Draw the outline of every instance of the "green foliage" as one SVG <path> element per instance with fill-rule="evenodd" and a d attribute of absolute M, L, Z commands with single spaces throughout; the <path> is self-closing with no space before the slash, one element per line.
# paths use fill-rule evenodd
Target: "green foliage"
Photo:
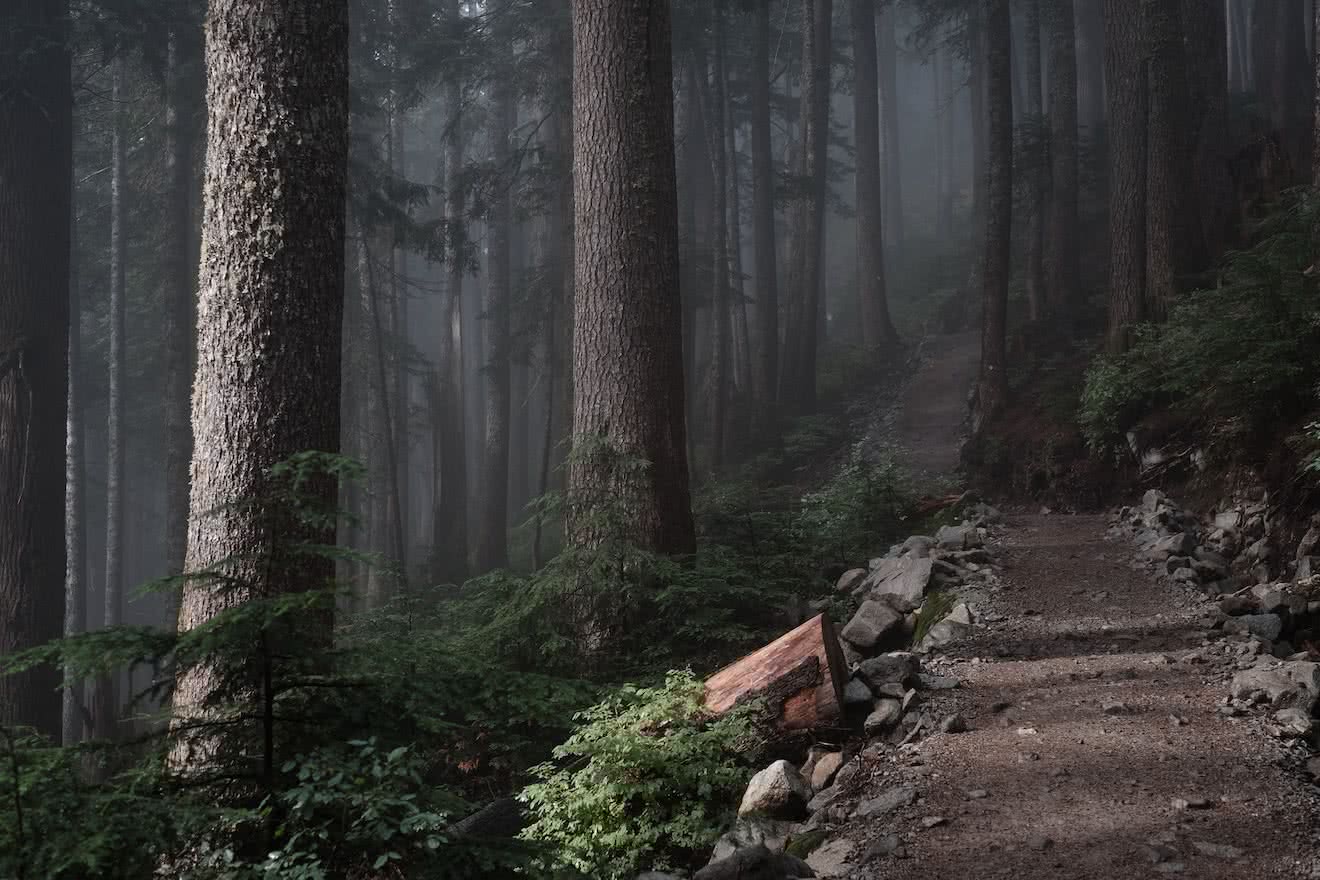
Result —
<path fill-rule="evenodd" d="M 708 847 L 726 827 L 747 778 L 748 754 L 755 745 L 748 709 L 713 720 L 702 710 L 702 683 L 689 673 L 671 673 L 662 688 L 626 688 L 580 715 L 581 727 L 554 752 L 556 760 L 533 769 L 539 781 L 525 789 L 521 798 L 534 809 L 537 819 L 524 833 L 528 839 L 554 845 L 559 870 L 607 880 L 633 877 L 642 868 L 688 866 L 692 852 Z"/>
<path fill-rule="evenodd" d="M 899 489 L 896 468 L 891 461 L 873 462 L 865 457 L 860 447 L 855 447 L 847 461 L 822 488 L 803 497 L 801 524 L 804 541 L 835 559 L 849 560 L 868 556 L 884 540 L 895 533 L 897 525 L 904 518 L 907 500 Z"/>
<path fill-rule="evenodd" d="M 956 597 L 948 592 L 940 590 L 929 593 L 919 609 L 911 641 L 912 646 L 917 646 L 921 644 L 934 626 L 949 615 L 957 603 Z"/>
<path fill-rule="evenodd" d="M 1078 419 L 1090 446 L 1099 452 L 1120 447 L 1124 435 L 1152 413 L 1167 412 L 1186 423 L 1201 426 L 1210 440 L 1237 446 L 1265 430 L 1297 418 L 1313 404 L 1316 385 L 1320 380 L 1320 289 L 1313 271 L 1318 214 L 1313 195 L 1296 195 L 1262 225 L 1257 245 L 1226 258 L 1218 287 L 1192 293 L 1176 303 L 1166 324 L 1138 328 L 1131 350 L 1118 357 L 1098 357 L 1087 376 Z"/>

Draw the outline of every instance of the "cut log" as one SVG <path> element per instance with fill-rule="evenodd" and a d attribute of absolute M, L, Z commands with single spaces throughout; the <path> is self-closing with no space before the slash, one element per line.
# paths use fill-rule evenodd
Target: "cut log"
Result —
<path fill-rule="evenodd" d="M 706 681 L 705 706 L 712 713 L 723 714 L 735 706 L 756 699 L 763 700 L 781 730 L 805 730 L 836 726 L 842 719 L 842 690 L 847 677 L 847 666 L 832 623 L 827 615 L 821 614 L 764 647 L 715 673 Z"/>

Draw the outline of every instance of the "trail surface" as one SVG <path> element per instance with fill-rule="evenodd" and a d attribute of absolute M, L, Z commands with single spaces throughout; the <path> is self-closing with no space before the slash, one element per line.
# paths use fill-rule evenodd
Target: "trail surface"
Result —
<path fill-rule="evenodd" d="M 1223 667 L 1212 662 L 1220 644 L 1205 645 L 1204 609 L 1191 594 L 1174 594 L 1128 564 L 1129 547 L 1104 540 L 1105 520 L 1095 516 L 1025 516 L 1010 519 L 1004 532 L 1002 585 L 988 601 L 996 622 L 954 652 L 949 671 L 964 680 L 949 709 L 961 711 L 971 729 L 965 734 L 935 736 L 898 767 L 876 768 L 868 786 L 877 792 L 904 782 L 917 784 L 922 800 L 868 832 L 872 840 L 888 832 L 899 832 L 908 858 L 874 856 L 856 876 L 908 878 L 1115 878 L 1173 876 L 1204 878 L 1313 877 L 1316 852 L 1315 791 L 1285 762 L 1283 749 L 1250 718 L 1226 718 L 1217 708 L 1226 691 Z"/>
<path fill-rule="evenodd" d="M 980 348 L 979 333 L 970 332 L 954 335 L 933 337 L 925 341 L 920 365 L 904 390 L 901 405 L 893 419 L 892 443 L 899 464 L 918 480 L 944 482 L 958 469 L 968 410 L 968 398 L 979 370 Z"/>

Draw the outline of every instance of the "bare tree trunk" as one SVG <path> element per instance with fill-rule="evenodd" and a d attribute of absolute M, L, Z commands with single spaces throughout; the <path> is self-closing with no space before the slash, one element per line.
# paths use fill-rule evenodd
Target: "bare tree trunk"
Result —
<path fill-rule="evenodd" d="M 1090 139 L 1094 139 L 1098 128 L 1105 123 L 1106 116 L 1105 93 L 1105 50 L 1103 5 L 1102 0 L 1082 0 L 1074 4 L 1076 24 L 1077 86 L 1078 124 Z"/>
<path fill-rule="evenodd" d="M 743 253 L 743 215 L 741 163 L 737 137 L 738 127 L 733 108 L 733 99 L 726 94 L 727 146 L 729 161 L 729 191 L 730 195 L 729 218 L 731 262 L 731 292 L 733 315 L 733 379 L 740 405 L 737 443 L 745 440 L 749 427 L 746 418 L 746 404 L 752 400 L 753 355 L 750 325 L 747 310 L 746 277 Z"/>
<path fill-rule="evenodd" d="M 778 385 L 779 351 L 779 308 L 775 218 L 775 176 L 771 134 L 770 3 L 756 4 L 753 39 L 753 59 L 749 85 L 751 112 L 750 147 L 752 166 L 753 232 L 755 260 L 757 336 L 758 356 L 756 360 L 753 384 L 757 405 L 757 430 L 764 430 L 774 423 L 773 414 Z"/>
<path fill-rule="evenodd" d="M 67 364 L 72 147 L 72 88 L 68 48 L 68 2 L 54 0 L 43 3 L 0 3 L 0 33 L 7 34 L 7 50 L 0 55 L 0 151 L 0 269 L 0 655 L 8 655 L 60 637 L 65 557 L 63 528 Z M 0 724 L 27 724 L 52 737 L 61 734 L 60 674 L 50 666 L 22 674 L 0 678 Z"/>
<path fill-rule="evenodd" d="M 713 474 L 723 466 L 726 452 L 728 408 L 730 393 L 730 310 L 727 157 L 725 139 L 724 9 L 721 0 L 715 0 L 712 11 L 714 36 L 713 69 L 708 80 L 704 52 L 697 46 L 692 50 L 698 59 L 696 67 L 703 81 L 701 92 L 705 109 L 707 147 L 714 182 L 711 221 L 713 248 L 710 324 L 709 422 L 710 436 L 709 466 Z"/>
<path fill-rule="evenodd" d="M 393 423 L 396 469 L 393 485 L 398 496 L 396 526 L 401 534 L 397 543 L 402 555 L 398 560 L 401 582 L 406 585 L 410 571 L 408 556 L 411 544 L 410 510 L 411 398 L 411 345 L 409 333 L 409 262 L 407 249 L 402 246 L 400 230 L 395 230 L 390 246 L 390 298 L 394 330 Z M 396 0 L 387 0 L 390 31 L 390 82 L 387 155 L 388 166 L 398 179 L 407 180 L 408 171 L 401 99 L 397 84 L 399 62 L 398 46 L 402 38 Z M 411 210 L 404 206 L 405 219 Z"/>
<path fill-rule="evenodd" d="M 799 199 L 789 287 L 794 294 L 789 304 L 790 332 L 786 338 L 786 356 L 781 375 L 780 398 L 789 411 L 797 414 L 810 413 L 816 409 L 816 377 L 820 303 L 823 266 L 823 236 L 827 190 L 827 170 L 832 12 L 832 0 L 803 0 L 804 23 L 802 109 L 803 126 L 800 165 L 801 180 L 807 182 L 805 196 Z"/>
<path fill-rule="evenodd" d="M 121 625 L 123 610 L 123 589 L 124 437 L 124 399 L 126 370 L 124 342 L 125 328 L 125 258 L 126 254 L 125 201 L 126 174 L 124 89 L 123 84 L 125 59 L 121 51 L 112 62 L 112 105 L 110 240 L 108 392 L 107 426 L 106 521 L 103 627 L 109 628 Z M 97 683 L 95 706 L 93 713 L 95 734 L 98 739 L 111 739 L 115 737 L 119 720 L 118 685 L 119 671 L 105 674 Z"/>
<path fill-rule="evenodd" d="M 1186 32 L 1190 119 L 1189 126 L 1193 148 L 1196 193 L 1198 197 L 1201 239 L 1205 245 L 1200 255 L 1207 263 L 1217 257 L 1235 237 L 1233 184 L 1229 170 L 1228 54 L 1227 27 L 1224 6 L 1217 2 L 1203 3 L 1198 0 L 1182 0 L 1182 18 Z M 1205 266 L 1192 266 L 1197 271 Z"/>
<path fill-rule="evenodd" d="M 576 244 L 574 352 L 574 456 L 570 473 L 569 541 L 582 548 L 610 541 L 626 541 L 662 552 L 685 553 L 695 549 L 686 453 L 675 171 L 673 161 L 673 115 L 669 2 L 663 0 L 580 0 L 573 5 L 574 61 L 574 149 Z M 616 454 L 649 462 L 643 470 L 614 459 Z M 603 516 L 612 507 L 618 516 Z"/>
<path fill-rule="evenodd" d="M 939 174 L 937 215 L 936 224 L 937 236 L 945 240 L 951 238 L 953 231 L 954 203 L 956 186 L 954 164 L 954 119 L 953 106 L 956 94 L 953 84 L 953 53 L 947 46 L 938 50 L 938 57 L 933 65 L 936 70 L 937 130 Z"/>
<path fill-rule="evenodd" d="M 1050 81 L 1049 94 L 1051 180 L 1050 189 L 1050 213 L 1046 253 L 1047 287 L 1050 309 L 1056 319 L 1070 324 L 1075 318 L 1080 301 L 1079 282 L 1077 72 L 1073 0 L 1051 0 L 1045 20 L 1048 31 Z"/>
<path fill-rule="evenodd" d="M 1313 14 L 1313 92 L 1313 115 L 1312 174 L 1312 185 L 1315 189 L 1320 190 L 1320 3 L 1316 3 Z"/>
<path fill-rule="evenodd" d="M 516 106 L 512 83 L 501 79 L 494 90 L 490 135 L 493 162 L 497 171 L 496 191 L 492 194 L 489 233 L 487 282 L 483 301 L 487 384 L 481 515 L 476 552 L 476 566 L 480 573 L 508 566 L 508 504 L 511 410 L 511 372 L 509 344 L 511 297 L 511 245 L 513 168 L 510 142 L 515 124 Z"/>
<path fill-rule="evenodd" d="M 1024 8 L 1024 64 L 1026 103 L 1022 117 L 1028 196 L 1026 267 L 1025 281 L 1028 304 L 1028 318 L 1033 323 L 1040 321 L 1045 314 L 1046 288 L 1044 267 L 1045 217 L 1047 209 L 1048 165 L 1048 144 L 1043 102 L 1041 51 L 1041 0 L 1026 0 Z"/>
<path fill-rule="evenodd" d="M 1148 93 L 1141 0 L 1104 0 L 1106 59 L 1106 87 L 1109 123 L 1110 160 L 1109 181 L 1109 282 L 1107 348 L 1114 353 L 1125 351 L 1130 344 L 1132 328 L 1146 318 L 1146 225 Z"/>
<path fill-rule="evenodd" d="M 253 597 L 325 589 L 333 582 L 334 561 L 281 547 L 281 542 L 333 544 L 334 528 L 295 521 L 269 506 L 269 468 L 301 451 L 337 452 L 339 446 L 340 348 L 344 294 L 345 201 L 348 145 L 348 9 L 344 0 L 211 0 L 207 30 L 208 132 L 198 326 L 198 368 L 193 410 L 195 446 L 187 561 L 188 572 L 220 570 L 241 586 L 218 591 L 210 580 L 189 584 L 181 604 L 179 627 L 186 631 Z M 220 688 L 251 683 L 223 681 L 219 670 L 203 667 L 181 675 L 175 694 L 176 725 L 208 717 L 207 702 Z M 237 728 L 222 738 L 212 730 L 179 738 L 170 760 L 175 769 L 192 769 L 211 763 L 220 747 L 246 748 L 250 728 Z M 297 620 L 300 639 L 329 640 L 333 618 L 329 610 Z M 304 490 L 328 508 L 335 503 L 335 483 L 323 476 Z M 280 187 L 250 185 L 252 180 L 281 181 Z"/>
<path fill-rule="evenodd" d="M 81 366 L 81 300 L 77 267 L 77 232 L 76 211 L 72 211 L 70 258 L 68 364 L 65 493 L 65 535 L 66 565 L 63 634 L 68 638 L 86 631 L 87 573 L 85 484 L 86 468 Z M 61 744 L 67 747 L 81 742 L 86 734 L 84 681 L 66 673 L 64 681 Z"/>
<path fill-rule="evenodd" d="M 884 212 L 882 219 L 886 240 L 900 248 L 905 240 L 905 231 L 897 69 L 897 49 L 895 31 L 897 14 L 893 3 L 883 3 L 878 9 L 878 20 L 873 13 L 871 21 L 879 26 L 878 55 L 879 68 L 877 72 L 882 116 L 881 149 L 884 176 L 882 189 Z M 873 34 L 872 44 L 876 42 Z"/>
<path fill-rule="evenodd" d="M 983 266 L 983 318 L 981 363 L 977 394 L 977 428 L 993 422 L 1004 409 L 1008 397 L 1006 351 L 1007 305 L 1011 251 L 1013 137 L 1012 133 L 1011 42 L 1009 0 L 982 0 L 981 6 L 986 45 L 986 175 L 985 180 L 986 218 Z"/>
<path fill-rule="evenodd" d="M 877 356 L 896 342 L 897 336 L 890 317 L 886 288 L 881 176 L 881 131 L 879 115 L 880 88 L 878 83 L 875 0 L 852 0 L 850 5 L 855 76 L 854 93 L 854 115 L 856 150 L 857 272 L 861 327 L 863 345 Z M 882 22 L 892 28 L 891 18 L 883 17 Z M 892 43 L 892 29 L 888 38 Z"/>

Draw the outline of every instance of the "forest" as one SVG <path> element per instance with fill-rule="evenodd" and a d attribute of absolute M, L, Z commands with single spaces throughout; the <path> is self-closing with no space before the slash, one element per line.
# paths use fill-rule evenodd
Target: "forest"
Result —
<path fill-rule="evenodd" d="M 1214 865 L 1193 877 L 1254 877 L 1259 815 L 1320 816 L 1320 728 L 1320 576 L 1320 347 L 1320 3 L 1315 0 L 0 0 L 0 880 L 423 878 L 735 878 L 977 876 L 1140 876 Z M 1155 742 L 1146 718 L 1211 732 L 1144 767 L 1141 747 L 1119 747 L 1024 791 L 1053 790 L 1070 773 L 1100 814 L 1130 817 L 1121 834 L 1064 818 L 958 853 L 999 764 L 1028 763 L 1054 681 L 1119 683 L 1132 690 L 1051 697 Z M 1202 804 L 1168 773 L 1270 747 L 1252 819 L 1226 794 Z M 1131 775 L 1181 815 L 1207 808 L 1201 834 L 1145 816 L 1111 788 Z M 1269 849 L 1299 874 L 1320 878 L 1320 853 L 1296 834 Z M 1043 665 L 1063 657 L 1096 664 L 1094 674 L 1034 666 L 1011 686 L 997 677 L 1006 657 Z M 1170 681 L 1113 673 L 1114 653 L 1175 670 Z M 1188 708 L 1137 710 L 1166 687 Z"/>

